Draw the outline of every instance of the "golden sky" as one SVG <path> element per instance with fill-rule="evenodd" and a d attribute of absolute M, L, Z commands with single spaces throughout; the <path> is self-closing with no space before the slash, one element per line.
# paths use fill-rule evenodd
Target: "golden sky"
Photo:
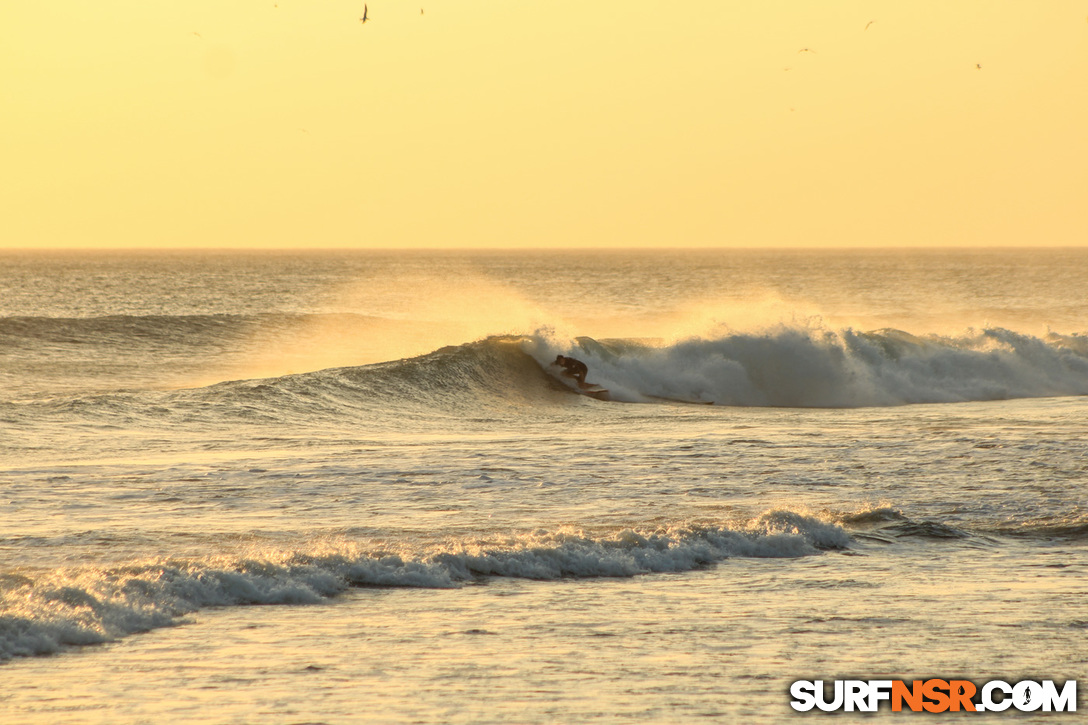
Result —
<path fill-rule="evenodd" d="M 549 0 L 369 0 L 368 23 L 359 23 L 364 3 L 351 0 L 5 0 L 0 9 L 0 247 L 485 247 L 1044 246 L 1088 244 L 1088 0 L 913 0 L 687 0 L 681 3 Z"/>

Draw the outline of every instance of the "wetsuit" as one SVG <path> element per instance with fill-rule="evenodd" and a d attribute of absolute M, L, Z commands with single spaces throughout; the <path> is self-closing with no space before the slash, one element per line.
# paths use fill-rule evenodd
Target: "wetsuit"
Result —
<path fill-rule="evenodd" d="M 586 364 L 576 359 L 559 355 L 556 359 L 556 364 L 563 366 L 563 374 L 574 379 L 581 385 L 585 385 L 585 379 L 588 372 L 588 368 Z"/>

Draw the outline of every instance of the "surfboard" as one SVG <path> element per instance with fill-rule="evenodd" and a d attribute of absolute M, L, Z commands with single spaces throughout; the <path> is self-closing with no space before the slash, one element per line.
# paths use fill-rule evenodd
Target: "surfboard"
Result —
<path fill-rule="evenodd" d="M 655 395 L 643 394 L 647 398 L 654 400 L 671 403 L 693 405 L 714 405 L 714 401 L 708 401 L 660 396 Z"/>
<path fill-rule="evenodd" d="M 580 387 L 576 388 L 577 392 L 583 395 L 604 401 L 608 401 L 611 400 L 609 390 L 598 385 L 588 384 L 584 387 Z"/>

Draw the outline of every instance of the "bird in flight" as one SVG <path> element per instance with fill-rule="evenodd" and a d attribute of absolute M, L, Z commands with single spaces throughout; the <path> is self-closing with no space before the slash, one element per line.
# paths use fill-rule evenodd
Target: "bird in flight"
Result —
<path fill-rule="evenodd" d="M 802 53 L 806 52 L 815 53 L 815 51 L 811 49 L 806 47 L 799 50 L 798 53 Z"/>
<path fill-rule="evenodd" d="M 367 13 L 368 13 L 368 9 L 366 4 L 364 4 L 364 13 L 362 17 L 360 18 L 360 22 L 365 24 L 368 20 Z"/>
<path fill-rule="evenodd" d="M 976 63 L 976 69 L 981 70 L 981 64 Z"/>
<path fill-rule="evenodd" d="M 874 20 L 872 20 L 868 22 L 865 27 L 865 30 L 868 30 L 871 25 L 876 21 Z"/>

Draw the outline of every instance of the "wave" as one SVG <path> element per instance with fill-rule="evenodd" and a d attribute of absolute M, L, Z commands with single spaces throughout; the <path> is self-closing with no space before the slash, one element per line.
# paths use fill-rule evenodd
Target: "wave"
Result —
<path fill-rule="evenodd" d="M 953 523 L 924 518 L 913 519 L 898 509 L 887 505 L 839 513 L 823 512 L 822 516 L 841 526 L 857 539 L 890 543 L 896 540 L 920 538 L 935 541 L 969 540 L 992 544 L 997 536 L 1006 539 L 1075 543 L 1088 541 L 1088 515 L 1078 509 L 1059 515 L 1033 515 L 1029 513 L 1015 517 L 1004 516 L 1000 519 L 980 518 L 969 524 L 961 521 Z"/>
<path fill-rule="evenodd" d="M 793 558 L 850 546 L 850 536 L 839 526 L 789 511 L 775 510 L 735 526 L 678 527 L 646 532 L 626 530 L 598 537 L 574 531 L 539 532 L 497 540 L 468 540 L 420 551 L 391 551 L 388 547 L 331 541 L 307 551 L 188 561 L 164 560 L 136 562 L 116 567 L 0 574 L 0 660 L 58 652 L 70 647 L 101 643 L 135 633 L 178 624 L 185 615 L 207 607 L 319 603 L 352 587 L 454 588 L 495 577 L 549 580 L 575 578 L 630 577 L 663 572 L 686 572 L 713 565 L 732 557 Z"/>
<path fill-rule="evenodd" d="M 314 373 L 310 383 L 337 382 L 367 388 L 368 392 L 440 406 L 485 400 L 515 402 L 554 400 L 555 392 L 570 394 L 568 387 L 556 385 L 556 370 L 550 364 L 558 353 L 578 358 L 589 366 L 588 381 L 608 388 L 611 401 L 639 403 L 683 402 L 738 406 L 850 408 L 925 403 L 945 403 L 1088 394 L 1088 336 L 1054 334 L 1038 338 L 1002 329 L 971 330 L 959 337 L 920 337 L 896 330 L 865 332 L 783 327 L 759 334 L 737 334 L 667 343 L 642 340 L 595 340 L 586 336 L 564 342 L 545 332 L 523 337 L 503 336 L 446 348 L 424 356 L 382 364 Z"/>
<path fill-rule="evenodd" d="M 556 402 L 558 393 L 570 400 L 571 389 L 557 383 L 556 370 L 550 364 L 558 353 L 576 357 L 589 366 L 588 381 L 608 388 L 611 401 L 642 403 L 680 402 L 740 406 L 839 408 L 981 401 L 1088 394 L 1088 336 L 1049 334 L 1045 340 L 1001 329 L 974 330 L 958 338 L 914 336 L 896 329 L 867 332 L 781 328 L 761 334 L 735 334 L 712 339 L 691 339 L 669 344 L 640 340 L 595 340 L 584 336 L 564 343 L 544 332 L 529 336 L 503 336 L 446 348 L 419 357 L 372 365 L 337 369 L 261 382 L 270 394 L 308 386 L 366 393 L 366 397 L 457 409 L 487 401 L 510 404 Z M 228 383 L 237 390 L 255 383 Z"/>
<path fill-rule="evenodd" d="M 209 607 L 260 605 L 304 605 L 324 602 L 352 588 L 409 588 L 454 589 L 498 578 L 550 581 L 570 579 L 629 578 L 658 573 L 685 573 L 717 565 L 731 558 L 801 558 L 872 542 L 882 545 L 920 539 L 935 544 L 997 545 L 994 537 L 1080 542 L 1088 539 L 1088 526 L 1083 515 L 973 526 L 969 529 L 934 520 L 912 519 L 891 506 L 840 513 L 811 514 L 782 509 L 768 511 L 749 520 L 720 525 L 679 525 L 665 528 L 591 533 L 574 530 L 542 531 L 500 537 L 463 539 L 434 545 L 410 545 L 337 538 L 289 551 L 255 549 L 246 554 L 190 559 L 165 558 L 105 566 L 51 570 L 11 570 L 0 574 L 0 661 L 59 652 L 182 623 L 187 615 Z"/>
<path fill-rule="evenodd" d="M 445 420 L 449 415 L 464 420 L 509 413 L 516 415 L 542 406 L 560 405 L 569 400 L 569 390 L 556 382 L 519 346 L 522 339 L 503 337 L 441 349 L 420 357 L 361 366 L 343 367 L 266 379 L 231 381 L 172 394 L 171 409 L 203 410 L 215 417 L 243 411 L 246 416 L 278 420 L 291 415 L 301 420 L 311 417 L 341 417 L 356 423 L 363 414 L 373 428 L 388 422 L 401 429 L 406 420 L 430 417 Z"/>
<path fill-rule="evenodd" d="M 1048 334 L 1044 339 L 1002 329 L 970 330 L 959 337 L 919 336 L 888 329 L 871 332 L 783 326 L 758 334 L 730 334 L 711 339 L 696 338 L 665 345 L 626 340 L 598 341 L 582 337 L 561 352 L 581 358 L 590 368 L 589 380 L 610 389 L 613 399 L 632 402 L 684 401 L 740 406 L 811 407 L 840 408 L 996 400 L 1088 394 L 1088 336 Z M 536 338 L 526 349 L 543 365 L 548 364 L 556 346 Z"/>
<path fill-rule="evenodd" d="M 866 332 L 785 326 L 766 331 L 677 341 L 560 339 L 548 331 L 522 336 L 499 336 L 443 348 L 418 357 L 267 378 L 235 380 L 169 394 L 171 400 L 154 399 L 155 410 L 162 406 L 204 410 L 209 402 L 217 406 L 213 414 L 228 418 L 235 414 L 282 419 L 292 413 L 355 416 L 361 412 L 398 414 L 415 411 L 422 415 L 487 415 L 503 410 L 519 416 L 527 406 L 595 404 L 563 385 L 551 363 L 559 353 L 584 361 L 589 369 L 588 381 L 607 388 L 610 401 L 634 403 L 698 403 L 728 406 L 846 408 L 1088 395 L 1088 336 L 1048 334 L 1043 339 L 1002 329 L 971 330 L 958 337 L 916 336 L 895 329 Z M 79 401 L 65 400 L 55 403 L 67 409 L 97 408 L 108 398 L 90 397 Z M 188 321 L 199 328 L 220 324 L 216 316 Z"/>

